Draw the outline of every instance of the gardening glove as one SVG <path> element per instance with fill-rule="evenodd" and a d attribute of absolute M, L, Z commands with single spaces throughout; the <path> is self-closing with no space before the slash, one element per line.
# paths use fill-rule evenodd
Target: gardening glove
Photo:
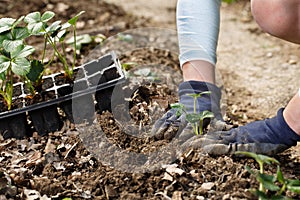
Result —
<path fill-rule="evenodd" d="M 179 102 L 185 106 L 187 113 L 194 113 L 194 99 L 188 94 L 197 94 L 208 91 L 211 91 L 211 94 L 205 94 L 198 98 L 197 99 L 197 104 L 196 109 L 197 113 L 207 110 L 213 112 L 215 117 L 212 121 L 214 126 L 218 126 L 218 130 L 223 130 L 226 128 L 226 124 L 223 120 L 220 109 L 221 90 L 216 86 L 212 84 L 204 82 L 194 81 L 188 81 L 180 84 L 178 90 L 179 98 Z M 163 117 L 156 121 L 152 130 L 152 135 L 157 139 L 172 139 L 176 134 L 181 133 L 184 128 L 186 127 L 187 123 L 185 114 L 183 112 L 179 117 L 176 108 L 173 108 L 163 115 Z M 205 119 L 203 125 L 204 129 L 210 123 L 210 119 Z"/>
<path fill-rule="evenodd" d="M 195 138 L 191 138 L 183 144 L 186 147 L 198 148 L 202 148 L 204 152 L 213 155 L 229 154 L 233 154 L 237 151 L 247 151 L 259 154 L 272 155 L 282 152 L 292 146 L 295 146 L 300 139 L 300 136 L 295 133 L 288 125 L 285 120 L 283 116 L 283 109 L 280 109 L 275 117 L 268 119 L 260 121 L 256 121 L 240 127 L 232 129 L 228 131 L 223 131 L 213 132 L 206 135 L 202 137 Z"/>

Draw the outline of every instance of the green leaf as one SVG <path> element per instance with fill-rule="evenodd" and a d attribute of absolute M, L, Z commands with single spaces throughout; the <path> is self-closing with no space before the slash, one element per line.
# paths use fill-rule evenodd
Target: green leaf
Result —
<path fill-rule="evenodd" d="M 40 12 L 32 12 L 25 16 L 24 21 L 25 22 L 29 24 L 31 24 L 41 22 L 41 16 Z"/>
<path fill-rule="evenodd" d="M 44 71 L 44 66 L 41 61 L 37 60 L 33 60 L 32 62 L 31 60 L 31 68 L 28 74 L 26 75 L 28 79 L 32 82 L 36 82 L 41 76 Z"/>
<path fill-rule="evenodd" d="M 267 164 L 275 163 L 276 164 L 280 164 L 279 161 L 278 161 L 274 158 L 264 155 L 258 154 L 258 159 Z"/>
<path fill-rule="evenodd" d="M 271 175 L 258 173 L 257 177 L 256 177 L 260 183 L 262 183 L 265 188 L 272 191 L 278 191 L 280 190 L 279 186 L 278 186 L 275 184 L 276 178 L 275 176 Z"/>
<path fill-rule="evenodd" d="M 202 96 L 203 95 L 207 94 L 211 94 L 211 91 L 204 91 L 206 92 L 196 93 L 187 94 L 187 96 L 190 96 L 194 98 L 198 98 Z"/>
<path fill-rule="evenodd" d="M 268 156 L 266 156 L 261 154 L 257 154 L 250 152 L 238 151 L 234 154 L 241 154 L 245 155 L 254 159 L 258 162 L 260 162 L 264 163 L 269 164 L 273 163 L 280 164 L 279 161 L 278 161 L 275 159 Z"/>
<path fill-rule="evenodd" d="M 0 33 L 2 33 L 6 31 L 8 31 L 12 29 L 15 21 L 16 21 L 16 19 L 10 18 L 1 18 L 0 21 Z"/>
<path fill-rule="evenodd" d="M 80 15 L 81 15 L 86 11 L 82 11 L 80 12 L 75 16 L 69 20 L 68 19 L 68 23 L 74 26 L 75 26 L 78 19 Z"/>
<path fill-rule="evenodd" d="M 76 37 L 76 49 L 81 49 L 82 44 L 88 44 L 92 42 L 92 39 L 90 35 L 88 34 L 82 34 L 84 35 L 80 35 Z M 74 44 L 74 37 L 72 37 L 65 42 L 68 44 Z"/>
<path fill-rule="evenodd" d="M 13 29 L 12 33 L 13 37 L 12 39 L 15 40 L 21 40 L 26 38 L 31 35 L 29 34 L 31 33 L 29 33 L 27 28 L 23 27 L 18 27 L 14 29 Z"/>
<path fill-rule="evenodd" d="M 63 42 L 68 34 L 70 33 L 70 31 L 64 30 L 60 31 L 57 35 L 58 40 L 59 38 L 59 42 Z"/>
<path fill-rule="evenodd" d="M 63 24 L 61 29 L 63 30 L 66 29 L 70 28 L 72 25 L 69 23 L 67 22 Z"/>
<path fill-rule="evenodd" d="M 23 41 L 21 40 L 4 40 L 2 44 L 3 44 L 3 46 L 4 50 L 11 53 L 17 50 L 17 49 L 23 45 Z"/>
<path fill-rule="evenodd" d="M 61 28 L 61 24 L 60 26 L 61 21 L 56 21 L 54 22 L 49 26 L 46 28 L 46 32 L 52 34 L 55 32 L 58 32 Z M 54 37 L 53 35 L 52 37 Z"/>
<path fill-rule="evenodd" d="M 4 81 L 6 78 L 6 72 L 5 71 L 1 73 L 0 74 L 0 80 Z"/>
<path fill-rule="evenodd" d="M 256 190 L 255 193 L 259 198 L 261 200 L 269 200 L 268 196 L 264 193 L 262 191 Z"/>
<path fill-rule="evenodd" d="M 175 103 L 170 105 L 172 109 L 176 109 L 176 115 L 177 117 L 181 116 L 184 112 L 185 110 L 185 106 L 183 104 L 179 103 Z"/>
<path fill-rule="evenodd" d="M 36 35 L 40 33 L 43 29 L 43 22 L 38 22 L 36 23 L 32 23 L 28 24 L 28 29 L 31 34 Z"/>
<path fill-rule="evenodd" d="M 295 186 L 300 186 L 300 180 L 296 180 L 288 179 L 287 182 L 288 185 Z"/>
<path fill-rule="evenodd" d="M 209 118 L 213 118 L 214 116 L 215 115 L 211 112 L 206 110 L 204 111 L 203 111 L 199 113 L 201 117 L 201 119 Z"/>
<path fill-rule="evenodd" d="M 34 52 L 35 51 L 34 47 L 27 45 L 22 45 L 18 46 L 15 50 L 16 51 L 11 52 L 12 59 L 13 58 L 24 58 L 28 56 Z"/>
<path fill-rule="evenodd" d="M 283 176 L 282 172 L 279 165 L 277 167 L 277 179 L 281 184 L 285 184 L 285 180 Z"/>
<path fill-rule="evenodd" d="M 10 59 L 5 56 L 1 55 L 0 56 L 0 73 L 2 73 L 7 72 L 5 71 L 9 68 L 10 64 Z"/>
<path fill-rule="evenodd" d="M 9 34 L 1 34 L 0 37 L 0 48 L 3 48 L 3 41 L 6 40 L 12 40 L 10 32 Z"/>
<path fill-rule="evenodd" d="M 186 115 L 186 120 L 191 123 L 196 123 L 200 121 L 201 117 L 199 114 L 195 113 L 190 113 Z"/>
<path fill-rule="evenodd" d="M 25 76 L 30 70 L 30 62 L 25 58 L 17 58 L 11 63 L 12 65 L 12 71 L 17 75 L 21 76 Z"/>
<path fill-rule="evenodd" d="M 126 62 L 121 64 L 123 70 L 129 71 L 127 70 L 129 70 L 134 66 L 139 65 L 135 62 Z"/>
<path fill-rule="evenodd" d="M 53 18 L 55 15 L 55 13 L 51 11 L 47 11 L 42 15 L 41 20 L 42 22 L 46 22 Z"/>
<path fill-rule="evenodd" d="M 300 194 L 300 186 L 295 186 L 287 185 L 287 189 L 292 192 L 299 194 Z"/>

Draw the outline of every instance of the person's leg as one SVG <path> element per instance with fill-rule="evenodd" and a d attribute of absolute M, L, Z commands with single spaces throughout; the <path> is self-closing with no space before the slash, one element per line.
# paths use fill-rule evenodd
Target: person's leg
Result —
<path fill-rule="evenodd" d="M 283 115 L 287 123 L 292 130 L 299 135 L 300 135 L 300 88 L 299 91 L 290 101 L 286 107 L 283 113 Z"/>
<path fill-rule="evenodd" d="M 227 127 L 223 120 L 220 108 L 221 90 L 215 84 L 215 75 L 216 51 L 219 31 L 220 17 L 220 4 L 221 0 L 178 0 L 177 7 L 177 25 L 179 45 L 180 54 L 179 58 L 181 67 L 183 72 L 183 77 L 184 81 L 179 85 L 178 90 L 179 101 L 185 108 L 188 113 L 194 112 L 194 99 L 189 95 L 210 91 L 211 94 L 202 95 L 201 98 L 197 98 L 196 111 L 198 113 L 205 111 L 210 111 L 214 113 L 215 119 L 213 119 L 214 124 L 218 125 L 219 129 L 224 129 Z M 158 139 L 163 138 L 172 138 L 168 132 L 168 128 L 175 129 L 171 126 L 178 126 L 178 133 L 179 136 L 181 132 L 186 126 L 187 122 L 184 115 L 178 116 L 176 108 L 172 108 L 160 119 L 156 121 L 151 131 Z M 209 120 L 206 120 L 203 126 L 205 127 L 209 124 Z M 189 133 L 189 137 L 194 135 Z"/>
<path fill-rule="evenodd" d="M 300 44 L 300 1 L 298 0 L 251 0 L 251 7 L 252 13 L 256 21 L 263 30 L 272 35 L 279 38 L 292 42 Z"/>
<path fill-rule="evenodd" d="M 180 54 L 179 58 L 183 73 L 183 77 L 185 81 L 190 81 L 190 80 L 207 82 L 215 84 L 215 75 L 216 53 L 219 32 L 220 18 L 220 0 L 179 0 L 177 6 L 177 24 L 179 44 Z"/>

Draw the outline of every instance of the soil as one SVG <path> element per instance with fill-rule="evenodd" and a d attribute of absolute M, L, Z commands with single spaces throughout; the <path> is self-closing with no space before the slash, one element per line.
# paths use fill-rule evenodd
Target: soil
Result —
<path fill-rule="evenodd" d="M 32 136 L 22 140 L 0 138 L 0 199 L 62 199 L 66 197 L 73 199 L 245 199 L 256 199 L 249 189 L 258 187 L 257 181 L 245 170 L 245 165 L 258 169 L 258 165 L 253 160 L 234 156 L 221 156 L 215 157 L 204 154 L 198 149 L 182 149 L 180 144 L 174 140 L 156 140 L 150 131 L 153 124 L 177 99 L 177 86 L 182 80 L 179 68 L 177 41 L 175 27 L 175 12 L 176 0 L 165 1 L 129 0 L 125 2 L 117 0 L 106 0 L 110 3 L 99 0 L 73 1 L 38 0 L 0 1 L 1 17 L 18 17 L 33 11 L 54 10 L 57 14 L 57 18 L 66 19 L 82 10 L 86 11 L 79 23 L 79 33 L 102 34 L 109 38 L 103 45 L 84 48 L 78 61 L 79 65 L 112 50 L 116 51 L 121 63 L 127 66 L 127 81 L 114 87 L 111 96 L 111 111 L 97 113 L 93 123 L 76 125 L 65 119 L 62 129 L 42 137 L 34 132 Z M 223 87 L 223 109 L 226 114 L 225 118 L 234 124 L 241 125 L 251 121 L 273 116 L 278 108 L 283 107 L 299 86 L 299 46 L 276 39 L 262 32 L 252 19 L 248 0 L 228 5 L 224 4 L 221 9 L 222 17 L 218 54 L 218 84 Z M 285 178 L 300 179 L 300 148 L 296 146 L 275 157 L 280 161 Z M 275 174 L 276 168 L 272 166 L 266 166 L 266 172 Z M 54 72 L 60 71 L 61 67 L 56 65 L 49 69 Z M 287 193 L 289 197 L 300 199 L 299 195 Z M 40 43 L 37 38 L 29 43 Z"/>

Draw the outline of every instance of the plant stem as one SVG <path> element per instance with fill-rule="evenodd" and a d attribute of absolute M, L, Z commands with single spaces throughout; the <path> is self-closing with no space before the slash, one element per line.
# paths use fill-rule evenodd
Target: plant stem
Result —
<path fill-rule="evenodd" d="M 264 166 L 263 168 L 264 163 L 262 161 L 258 161 L 260 170 L 260 173 L 263 174 L 264 172 Z M 264 192 L 265 192 L 265 189 L 262 183 L 260 183 L 259 186 L 259 191 Z"/>
<path fill-rule="evenodd" d="M 196 135 L 199 135 L 198 128 L 198 127 L 197 123 L 193 123 L 195 124 L 192 124 L 193 129 Z"/>
<path fill-rule="evenodd" d="M 47 40 L 45 37 L 44 44 L 44 45 L 42 57 L 42 63 L 44 63 L 45 56 L 46 52 Z"/>
<path fill-rule="evenodd" d="M 203 133 L 203 120 L 200 120 L 200 124 L 199 127 L 200 131 L 200 135 L 204 134 Z"/>
<path fill-rule="evenodd" d="M 66 60 L 61 54 L 58 50 L 55 44 L 51 39 L 51 38 L 48 34 L 47 32 L 46 36 L 49 43 L 53 48 L 58 57 L 63 64 L 64 68 L 65 71 L 70 79 L 71 79 L 73 74 L 73 70 L 70 70 Z"/>
<path fill-rule="evenodd" d="M 73 57 L 72 70 L 74 69 L 76 60 L 77 59 L 76 56 L 76 44 L 77 46 L 76 41 L 76 25 L 77 24 L 73 25 L 73 30 L 74 44 L 74 50 Z"/>
<path fill-rule="evenodd" d="M 197 98 L 196 96 L 192 97 L 194 98 L 194 114 L 196 114 L 197 110 L 196 111 Z"/>
<path fill-rule="evenodd" d="M 5 97 L 6 103 L 7 101 L 8 110 L 11 110 L 12 103 L 13 87 L 12 89 L 13 85 L 13 77 L 11 69 L 11 63 L 8 71 L 8 78 L 9 76 L 8 80 L 10 80 L 6 83 L 6 87 L 5 89 L 6 93 Z"/>
<path fill-rule="evenodd" d="M 286 189 L 286 184 L 283 184 L 283 185 L 278 193 L 278 195 L 281 195 Z"/>

